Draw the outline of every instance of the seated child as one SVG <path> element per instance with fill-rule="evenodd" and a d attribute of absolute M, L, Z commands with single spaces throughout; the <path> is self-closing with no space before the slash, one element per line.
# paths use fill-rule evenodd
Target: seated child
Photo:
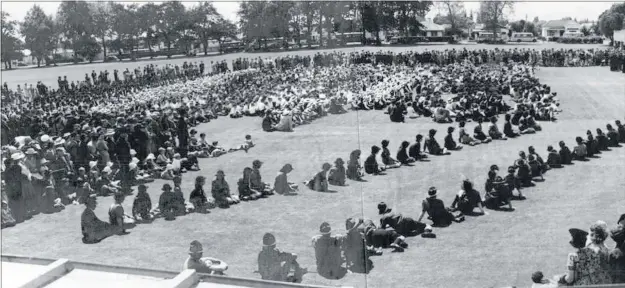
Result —
<path fill-rule="evenodd" d="M 230 148 L 228 151 L 228 152 L 232 152 L 240 150 L 244 150 L 247 153 L 249 149 L 255 146 L 253 142 L 252 143 L 252 139 L 251 135 L 246 135 L 245 138 L 245 142 L 242 144 L 234 148 Z"/>
<path fill-rule="evenodd" d="M 547 149 L 548 153 L 548 156 L 546 164 L 550 167 L 555 168 L 561 168 L 562 166 L 560 155 L 558 153 L 550 144 Z"/>
<path fill-rule="evenodd" d="M 147 221 L 149 220 L 154 216 L 150 213 L 152 209 L 151 199 L 147 191 L 147 187 L 143 184 L 138 185 L 138 193 L 133 202 L 132 211 L 132 215 L 136 220 L 141 221 Z"/>
<path fill-rule="evenodd" d="M 492 141 L 492 138 L 486 135 L 483 131 L 481 125 L 481 120 L 476 127 L 474 129 L 474 138 L 477 140 L 481 141 L 481 143 L 488 143 Z"/>
<path fill-rule="evenodd" d="M 578 136 L 579 137 L 576 137 L 577 146 L 575 147 L 574 148 L 572 155 L 573 160 L 583 161 L 586 159 L 587 153 L 587 148 L 585 144 L 583 142 L 582 138 Z"/>
<path fill-rule="evenodd" d="M 227 151 L 223 148 L 219 146 L 218 145 L 218 141 L 214 141 L 209 147 L 209 151 L 208 151 L 212 158 L 213 157 L 218 157 L 227 153 Z"/>
<path fill-rule="evenodd" d="M 158 149 L 159 153 L 158 157 L 157 157 L 155 162 L 158 166 L 162 167 L 166 167 L 171 162 L 167 156 L 166 153 L 166 149 L 162 147 L 161 147 Z"/>
<path fill-rule="evenodd" d="M 341 158 L 337 158 L 335 162 L 335 167 L 330 170 L 329 173 L 328 177 L 328 181 L 330 185 L 341 186 L 345 186 L 346 178 L 346 169 L 344 165 L 344 161 Z"/>
<path fill-rule="evenodd" d="M 130 163 L 129 165 L 129 169 L 131 185 L 132 186 L 139 184 L 143 184 L 153 182 L 154 180 L 150 175 L 139 169 L 137 164 L 135 163 Z"/>
<path fill-rule="evenodd" d="M 164 171 L 160 173 L 160 178 L 166 180 L 173 180 L 173 179 L 175 176 L 174 172 L 174 168 L 172 164 L 167 164 L 167 165 Z"/>

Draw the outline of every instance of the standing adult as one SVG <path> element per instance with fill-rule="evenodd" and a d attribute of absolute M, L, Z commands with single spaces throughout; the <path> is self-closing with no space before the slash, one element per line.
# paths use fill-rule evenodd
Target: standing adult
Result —
<path fill-rule="evenodd" d="M 177 128 L 177 132 L 179 143 L 179 153 L 180 153 L 182 157 L 187 157 L 188 145 L 189 138 L 188 125 L 186 119 L 187 112 L 186 109 L 180 109 L 179 112 L 179 116 Z"/>
<path fill-rule="evenodd" d="M 124 193 L 131 193 L 130 182 L 130 174 L 129 165 L 132 158 L 131 153 L 131 149 L 130 145 L 128 141 L 128 135 L 126 131 L 123 131 L 115 144 L 115 152 L 120 168 L 119 172 L 121 176 L 121 187 Z"/>

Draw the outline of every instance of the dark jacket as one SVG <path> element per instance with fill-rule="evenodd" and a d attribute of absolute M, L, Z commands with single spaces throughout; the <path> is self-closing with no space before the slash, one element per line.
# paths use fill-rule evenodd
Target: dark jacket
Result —
<path fill-rule="evenodd" d="M 117 156 L 117 160 L 122 163 L 129 163 L 131 159 L 130 151 L 131 149 L 129 143 L 123 138 L 119 138 L 116 144 L 115 145 L 115 152 Z"/>
<path fill-rule="evenodd" d="M 373 154 L 372 154 L 366 159 L 364 164 L 365 172 L 369 174 L 376 174 L 380 172 L 380 170 L 378 164 L 376 160 L 376 156 Z"/>

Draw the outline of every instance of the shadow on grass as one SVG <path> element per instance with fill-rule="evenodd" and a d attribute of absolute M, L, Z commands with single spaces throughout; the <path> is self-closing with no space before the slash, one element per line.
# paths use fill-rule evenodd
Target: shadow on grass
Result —
<path fill-rule="evenodd" d="M 352 273 L 363 274 L 369 274 L 369 273 L 374 267 L 373 262 L 369 259 L 367 258 L 364 264 L 365 265 L 352 265 L 348 268 Z"/>
<path fill-rule="evenodd" d="M 538 178 L 540 179 L 533 179 L 532 181 L 540 183 L 542 182 L 546 182 L 545 181 L 544 177 L 543 179 Z"/>
<path fill-rule="evenodd" d="M 348 270 L 344 267 L 338 267 L 340 268 L 336 269 L 337 271 L 327 271 L 320 272 L 319 270 L 317 271 L 320 276 L 326 279 L 333 280 L 337 280 L 341 279 L 346 275 Z"/>
<path fill-rule="evenodd" d="M 318 191 L 314 191 L 313 189 L 314 192 L 325 193 L 338 193 L 338 191 L 336 190 Z"/>

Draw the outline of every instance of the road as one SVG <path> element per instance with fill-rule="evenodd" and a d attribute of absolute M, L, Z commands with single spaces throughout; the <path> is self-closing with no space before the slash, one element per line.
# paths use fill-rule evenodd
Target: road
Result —
<path fill-rule="evenodd" d="M 442 50 L 447 49 L 492 49 L 497 48 L 501 49 L 522 48 L 549 49 L 553 48 L 578 49 L 607 48 L 607 45 L 591 44 L 568 44 L 550 43 L 529 43 L 498 45 L 474 44 L 464 44 L 456 45 L 440 44 L 413 46 L 386 46 L 382 47 L 364 46 L 359 46 L 328 50 L 306 50 L 279 52 L 255 53 L 239 53 L 204 57 L 165 59 L 156 59 L 151 61 L 98 63 L 60 66 L 54 67 L 19 69 L 1 72 L 2 82 L 6 82 L 11 89 L 15 89 L 18 84 L 23 86 L 26 83 L 35 85 L 38 81 L 42 81 L 43 83 L 56 89 L 58 85 L 57 80 L 58 76 L 66 76 L 70 82 L 75 81 L 84 80 L 86 72 L 90 74 L 93 69 L 98 73 L 103 70 L 108 70 L 111 78 L 114 69 L 122 71 L 127 68 L 130 70 L 152 63 L 156 65 L 174 64 L 181 65 L 186 61 L 198 62 L 203 60 L 209 70 L 211 61 L 219 61 L 226 60 L 230 66 L 232 60 L 241 57 L 251 58 L 262 57 L 275 57 L 285 55 L 313 55 L 318 52 L 339 51 L 347 52 L 358 51 L 369 51 L 390 50 L 396 53 L 407 51 Z"/>

